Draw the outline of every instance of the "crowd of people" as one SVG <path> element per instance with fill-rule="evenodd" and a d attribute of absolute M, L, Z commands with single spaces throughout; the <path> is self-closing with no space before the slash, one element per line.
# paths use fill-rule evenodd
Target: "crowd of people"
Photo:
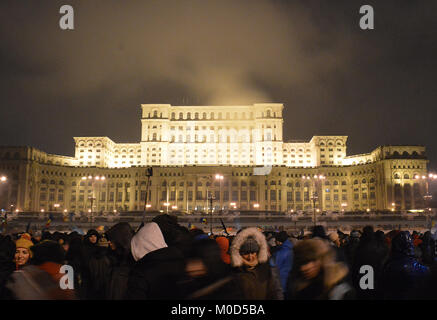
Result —
<path fill-rule="evenodd" d="M 338 231 L 327 234 L 322 226 L 315 226 L 310 234 L 297 236 L 283 231 L 264 231 L 252 226 L 241 230 L 234 235 L 211 235 L 198 228 L 189 229 L 180 225 L 175 216 L 160 214 L 149 223 L 142 224 L 136 231 L 126 222 L 117 223 L 107 231 L 89 230 L 85 236 L 75 231 L 67 233 L 43 231 L 9 235 L 0 235 L 0 299 L 7 300 L 37 299 L 52 300 L 64 299 L 97 300 L 318 300 L 341 300 L 432 299 L 436 298 L 433 288 L 437 283 L 435 264 L 435 240 L 430 231 L 423 233 L 394 230 L 390 232 L 376 231 L 370 226 L 352 231 L 348 234 Z M 61 285 L 65 273 L 62 268 L 66 265 L 71 266 L 73 282 L 66 287 Z"/>

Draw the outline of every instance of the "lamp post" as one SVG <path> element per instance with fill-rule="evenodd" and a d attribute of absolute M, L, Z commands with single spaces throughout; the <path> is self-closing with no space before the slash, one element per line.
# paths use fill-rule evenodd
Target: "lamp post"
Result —
<path fill-rule="evenodd" d="M 313 202 L 313 214 L 314 226 L 316 226 L 317 219 L 316 215 L 316 211 L 319 212 L 320 210 L 318 207 L 316 210 L 316 201 L 319 200 L 318 191 L 318 182 L 319 182 L 325 179 L 325 176 L 321 175 L 314 175 L 313 177 L 307 176 L 308 177 L 304 176 L 301 178 L 306 179 L 311 179 L 313 183 L 313 192 L 311 198 L 311 199 Z M 320 200 L 319 203 L 320 205 Z"/>
<path fill-rule="evenodd" d="M 153 174 L 152 167 L 149 167 L 146 172 L 147 180 L 146 190 L 144 206 L 143 221 L 144 223 L 144 219 L 146 214 L 147 208 L 151 207 L 151 205 L 147 204 L 148 198 L 149 189 L 150 179 Z"/>
<path fill-rule="evenodd" d="M 170 203 L 169 202 L 165 202 L 164 205 L 166 208 L 166 212 L 168 215 L 168 209 L 170 205 Z"/>
<path fill-rule="evenodd" d="M 220 210 L 222 210 L 223 209 L 222 204 L 222 194 L 221 196 L 222 188 L 222 182 L 224 178 L 224 176 L 220 174 L 216 174 L 215 177 L 216 180 L 219 180 L 219 194 L 220 206 Z M 214 223 L 213 216 L 214 211 L 213 206 L 213 199 L 214 201 L 215 197 L 214 198 L 211 192 L 210 197 L 211 215 L 211 222 L 210 231 L 212 235 L 213 233 L 213 221 Z"/>

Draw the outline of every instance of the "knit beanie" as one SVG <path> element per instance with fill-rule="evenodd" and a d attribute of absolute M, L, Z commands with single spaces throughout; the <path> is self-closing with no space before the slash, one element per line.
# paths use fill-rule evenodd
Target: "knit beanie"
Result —
<path fill-rule="evenodd" d="M 28 250 L 30 254 L 30 257 L 34 256 L 33 255 L 32 251 L 29 249 L 34 245 L 33 242 L 30 240 L 26 239 L 26 237 L 22 237 L 18 239 L 15 244 L 16 244 L 16 248 L 24 248 Z"/>
<path fill-rule="evenodd" d="M 243 244 L 240 248 L 239 252 L 240 252 L 241 255 L 243 255 L 251 253 L 255 253 L 259 252 L 260 248 L 257 242 L 254 238 L 249 237 Z"/>

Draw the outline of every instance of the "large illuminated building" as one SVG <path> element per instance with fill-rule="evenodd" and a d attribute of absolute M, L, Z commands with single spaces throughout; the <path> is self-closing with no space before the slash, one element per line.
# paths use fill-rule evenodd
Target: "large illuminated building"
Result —
<path fill-rule="evenodd" d="M 308 142 L 283 141 L 283 104 L 268 103 L 243 106 L 174 106 L 166 104 L 142 104 L 141 141 L 136 143 L 117 143 L 106 137 L 75 137 L 75 157 L 48 154 L 32 147 L 0 147 L 0 175 L 8 178 L 0 184 L 0 209 L 26 211 L 72 211 L 76 212 L 99 211 L 140 211 L 144 209 L 146 194 L 148 190 L 148 210 L 173 210 L 189 212 L 225 209 L 283 211 L 303 211 L 315 208 L 321 211 L 392 210 L 420 209 L 426 206 L 424 197 L 427 193 L 427 161 L 424 146 L 381 146 L 369 153 L 347 156 L 346 148 L 347 136 L 315 136 Z M 154 169 L 148 186 L 147 170 L 150 166 Z M 207 198 L 212 196 L 212 208 Z"/>

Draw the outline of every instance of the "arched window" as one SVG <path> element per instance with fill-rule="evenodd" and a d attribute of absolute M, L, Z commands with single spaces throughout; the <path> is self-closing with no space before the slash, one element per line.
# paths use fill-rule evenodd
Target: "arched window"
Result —
<path fill-rule="evenodd" d="M 195 114 L 195 118 L 196 120 L 199 119 L 199 114 L 197 111 Z"/>
<path fill-rule="evenodd" d="M 358 180 L 354 180 L 353 184 L 358 184 Z"/>
<path fill-rule="evenodd" d="M 400 179 L 400 177 L 398 173 L 395 173 L 394 178 L 395 179 Z"/>
<path fill-rule="evenodd" d="M 191 119 L 191 114 L 189 111 L 187 114 L 187 119 Z"/>
<path fill-rule="evenodd" d="M 181 111 L 179 114 L 179 119 L 182 120 L 183 118 L 183 114 Z"/>
<path fill-rule="evenodd" d="M 155 110 L 153 112 L 153 117 L 156 118 L 158 117 L 158 112 L 159 111 Z"/>
<path fill-rule="evenodd" d="M 346 181 L 342 181 L 341 184 L 342 185 L 346 185 Z"/>
<path fill-rule="evenodd" d="M 165 180 L 162 182 L 162 186 L 165 187 L 167 186 L 167 184 Z"/>
<path fill-rule="evenodd" d="M 171 117 L 172 120 L 175 120 L 175 114 L 176 113 L 172 112 Z"/>
<path fill-rule="evenodd" d="M 370 183 L 374 183 L 375 181 L 374 177 L 373 179 L 372 177 L 370 180 Z"/>
<path fill-rule="evenodd" d="M 328 182 L 327 180 L 325 183 L 326 186 L 329 186 L 330 184 L 329 180 Z"/>
<path fill-rule="evenodd" d="M 295 185 L 295 187 L 299 188 L 300 187 L 300 183 L 298 182 L 296 182 Z"/>
<path fill-rule="evenodd" d="M 203 119 L 207 119 L 207 115 L 205 111 L 202 116 Z"/>
<path fill-rule="evenodd" d="M 56 184 L 54 180 L 51 180 L 50 183 L 51 184 L 53 185 Z"/>
<path fill-rule="evenodd" d="M 267 111 L 266 117 L 269 118 L 271 117 L 271 112 L 272 111 L 268 110 Z"/>
<path fill-rule="evenodd" d="M 333 185 L 338 185 L 338 181 L 336 179 L 333 183 Z"/>
<path fill-rule="evenodd" d="M 76 186 L 76 182 L 74 180 L 72 183 L 72 186 Z"/>
<path fill-rule="evenodd" d="M 408 174 L 404 174 L 404 179 L 409 179 L 409 175 Z"/>
<path fill-rule="evenodd" d="M 366 179 L 363 179 L 362 182 L 363 184 L 367 183 Z"/>
<path fill-rule="evenodd" d="M 59 181 L 59 185 L 64 185 L 64 183 L 61 179 L 61 181 Z"/>

